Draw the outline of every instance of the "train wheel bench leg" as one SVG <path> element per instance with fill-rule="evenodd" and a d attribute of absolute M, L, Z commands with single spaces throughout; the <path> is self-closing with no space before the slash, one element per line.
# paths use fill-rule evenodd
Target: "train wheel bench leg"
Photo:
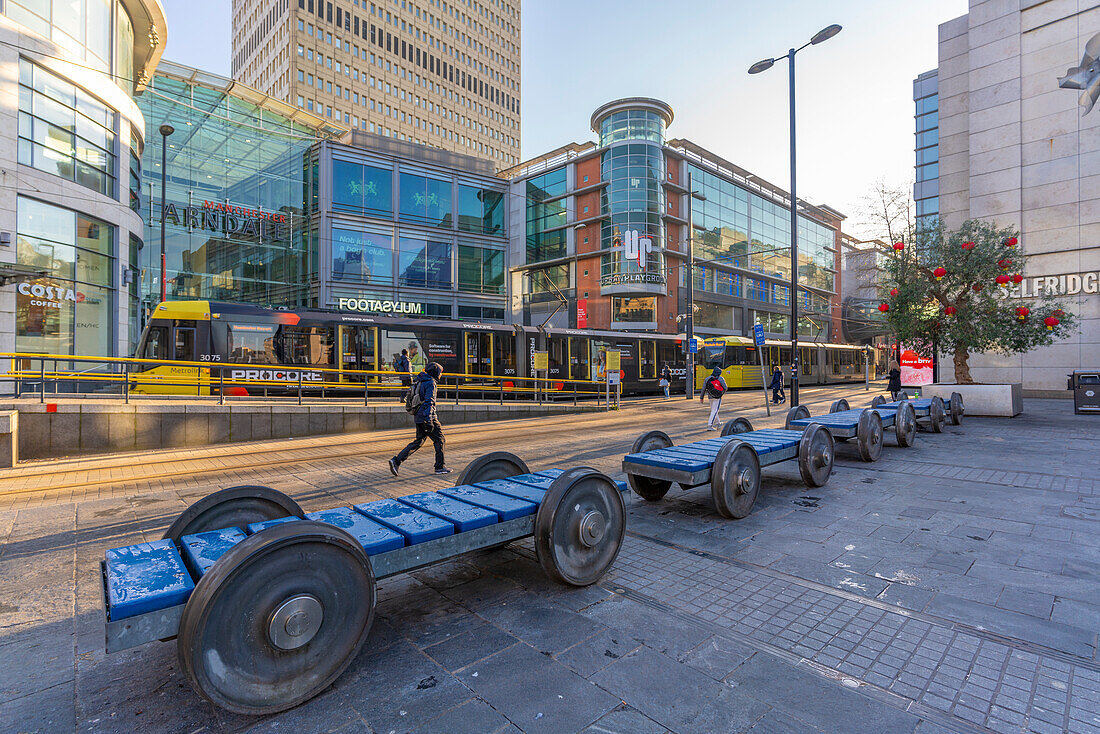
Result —
<path fill-rule="evenodd" d="M 791 429 L 791 425 L 792 421 L 809 418 L 810 414 L 808 409 L 804 404 L 790 408 L 787 412 L 784 425 L 784 429 Z"/>
<path fill-rule="evenodd" d="M 244 527 L 252 523 L 266 521 L 289 516 L 303 516 L 302 508 L 286 494 L 269 487 L 257 485 L 241 485 L 227 488 L 204 497 L 194 503 L 176 518 L 163 537 L 176 542 L 184 536 L 206 531 L 234 527 Z"/>
<path fill-rule="evenodd" d="M 952 425 L 960 425 L 964 412 L 963 398 L 959 392 L 952 392 L 950 398 L 948 410 L 950 421 Z"/>
<path fill-rule="evenodd" d="M 907 401 L 902 401 L 896 410 L 895 423 L 895 433 L 898 445 L 902 447 L 911 447 L 915 442 L 917 426 L 915 410 L 911 404 Z"/>
<path fill-rule="evenodd" d="M 276 713 L 302 703 L 328 687 L 350 664 L 367 638 L 375 611 L 375 580 L 370 561 L 358 542 L 348 533 L 325 523 L 305 520 L 268 527 L 233 546 L 204 574 L 184 609 L 176 645 L 181 668 L 195 688 L 216 705 L 236 713 L 255 715 Z"/>
<path fill-rule="evenodd" d="M 881 455 L 884 431 L 881 416 L 872 409 L 863 409 L 860 414 L 857 429 L 857 444 L 860 455 L 863 461 L 872 462 L 877 461 Z"/>
<path fill-rule="evenodd" d="M 929 421 L 931 429 L 935 433 L 941 433 L 946 419 L 946 410 L 942 398 L 936 396 L 931 399 L 929 410 Z"/>
<path fill-rule="evenodd" d="M 473 460 L 461 473 L 458 478 L 455 486 L 466 486 L 496 479 L 504 479 L 515 476 L 530 474 L 530 469 L 524 460 L 512 453 L 503 451 L 498 451 L 483 455 Z"/>
<path fill-rule="evenodd" d="M 806 427 L 799 442 L 798 455 L 799 470 L 804 481 L 810 487 L 823 487 L 827 482 L 832 470 L 835 452 L 834 441 L 830 433 L 819 424 L 814 423 Z"/>
<path fill-rule="evenodd" d="M 713 499 L 718 513 L 726 518 L 741 519 L 750 515 L 758 494 L 761 482 L 761 468 L 758 454 L 753 447 L 739 440 L 734 440 L 725 444 L 719 451 L 715 459 L 711 482 Z"/>
<path fill-rule="evenodd" d="M 564 472 L 552 482 L 536 515 L 534 533 L 536 554 L 541 565 L 550 577 L 563 583 L 578 586 L 590 585 L 600 578 L 613 563 L 619 552 L 625 531 L 625 507 L 620 491 L 610 479 L 593 468 L 581 467 Z"/>
<path fill-rule="evenodd" d="M 634 474 L 628 474 L 628 483 L 632 490 L 644 499 L 653 502 L 661 500 L 671 488 L 672 482 L 664 480 L 655 479 Z M 636 439 L 631 449 L 630 454 L 642 453 L 648 451 L 671 447 L 673 443 L 671 439 L 664 431 L 653 430 L 644 433 Z"/>
<path fill-rule="evenodd" d="M 741 433 L 750 432 L 754 430 L 750 421 L 743 417 L 735 417 L 728 420 L 721 429 L 720 436 L 724 437 Z"/>

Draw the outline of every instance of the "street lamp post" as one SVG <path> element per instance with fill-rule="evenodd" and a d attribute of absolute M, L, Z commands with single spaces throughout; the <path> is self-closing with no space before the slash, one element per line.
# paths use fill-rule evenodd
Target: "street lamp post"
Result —
<path fill-rule="evenodd" d="M 166 224 L 165 210 L 166 206 L 166 158 L 167 140 L 174 132 L 174 128 L 168 124 L 162 124 L 159 129 L 162 139 L 162 155 L 161 206 L 160 241 L 161 271 L 161 303 L 165 302 L 167 298 L 166 275 L 166 234 L 165 230 Z"/>
<path fill-rule="evenodd" d="M 798 232 L 796 178 L 796 131 L 795 108 L 795 54 L 810 45 L 816 45 L 834 36 L 842 30 L 841 25 L 833 24 L 823 29 L 813 36 L 810 41 L 798 48 L 791 48 L 786 56 L 789 67 L 790 185 L 791 253 L 791 305 L 790 328 L 791 350 L 791 407 L 799 405 L 798 388 L 798 367 L 799 363 L 798 350 Z M 754 75 L 765 71 L 774 65 L 776 58 L 769 58 L 753 64 L 747 72 Z"/>

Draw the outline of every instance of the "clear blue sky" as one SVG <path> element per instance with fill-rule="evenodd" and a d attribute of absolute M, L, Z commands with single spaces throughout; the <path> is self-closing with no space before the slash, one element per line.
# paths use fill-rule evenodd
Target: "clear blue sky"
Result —
<path fill-rule="evenodd" d="M 671 104 L 676 115 L 669 137 L 685 137 L 783 188 L 789 185 L 785 62 L 751 78 L 745 70 L 757 60 L 786 52 L 832 22 L 845 27 L 836 38 L 798 53 L 798 164 L 800 196 L 808 201 L 830 205 L 855 218 L 860 201 L 879 177 L 900 185 L 913 175 L 913 131 L 912 78 L 937 65 L 937 24 L 967 12 L 967 0 L 673 0 L 524 0 L 522 27 L 522 156 L 530 158 L 569 142 L 594 139 L 587 125 L 592 111 L 605 101 L 624 96 L 655 96 Z M 230 68 L 230 3 L 226 0 L 164 0 L 169 22 L 166 58 L 227 76 Z"/>

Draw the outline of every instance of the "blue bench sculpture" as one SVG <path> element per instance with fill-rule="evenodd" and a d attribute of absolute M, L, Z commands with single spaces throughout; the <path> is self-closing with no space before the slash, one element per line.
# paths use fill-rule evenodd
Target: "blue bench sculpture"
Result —
<path fill-rule="evenodd" d="M 954 391 L 946 404 L 938 395 L 931 398 L 908 398 L 903 391 L 901 400 L 907 400 L 913 407 L 919 420 L 926 420 L 930 429 L 934 432 L 938 433 L 942 432 L 944 423 L 949 422 L 953 425 L 960 425 L 964 411 L 963 399 L 960 393 Z M 896 406 L 898 402 L 889 402 L 881 396 L 877 396 L 871 400 L 871 406 L 888 408 Z"/>
<path fill-rule="evenodd" d="M 790 409 L 786 416 L 785 427 L 789 429 L 803 429 L 812 424 L 819 425 L 840 442 L 855 438 L 861 458 L 865 461 L 877 461 L 881 454 L 885 429 L 893 427 L 898 445 L 902 447 L 912 446 L 915 440 L 917 415 L 912 405 L 905 400 L 889 407 L 882 405 L 873 408 L 851 409 L 846 399 L 839 399 L 832 404 L 829 413 L 823 416 L 811 417 L 808 409 L 803 404 Z"/>
<path fill-rule="evenodd" d="M 625 530 L 624 485 L 588 467 L 531 472 L 522 459 L 506 452 L 494 452 L 472 461 L 453 488 L 308 513 L 286 494 L 261 486 L 231 487 L 199 500 L 180 515 L 161 540 L 108 550 L 101 564 L 106 620 L 106 649 L 108 654 L 156 640 L 176 639 L 180 667 L 198 692 L 220 707 L 242 714 L 270 714 L 296 706 L 325 689 L 345 670 L 367 639 L 376 606 L 376 580 L 533 535 L 537 559 L 552 579 L 579 587 L 596 582 L 617 558 Z"/>
<path fill-rule="evenodd" d="M 834 440 L 821 426 L 812 425 L 800 431 L 777 429 L 753 430 L 747 420 L 739 418 L 726 423 L 731 428 L 723 436 L 676 446 L 666 433 L 657 430 L 645 432 L 635 441 L 630 454 L 624 457 L 622 466 L 631 488 L 646 501 L 657 501 L 664 497 L 674 481 L 686 490 L 709 483 L 716 509 L 722 517 L 740 519 L 750 514 L 760 488 L 762 467 L 797 458 L 802 479 L 810 487 L 823 487 L 831 473 L 834 453 Z"/>

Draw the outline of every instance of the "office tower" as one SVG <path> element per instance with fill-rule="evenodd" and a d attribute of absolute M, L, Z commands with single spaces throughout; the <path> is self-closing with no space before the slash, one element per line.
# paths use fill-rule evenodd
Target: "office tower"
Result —
<path fill-rule="evenodd" d="M 233 0 L 233 78 L 303 110 L 359 130 L 489 159 L 500 169 L 519 163 L 520 129 L 520 0 L 387 0 L 372 3 L 361 0 Z"/>

